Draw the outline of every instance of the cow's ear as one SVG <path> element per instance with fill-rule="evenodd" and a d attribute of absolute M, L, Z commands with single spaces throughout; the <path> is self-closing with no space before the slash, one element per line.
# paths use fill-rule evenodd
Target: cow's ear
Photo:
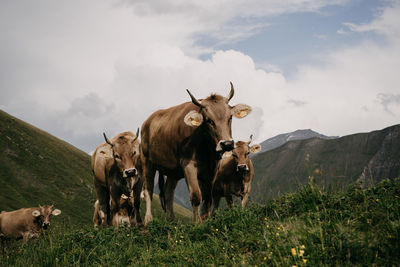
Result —
<path fill-rule="evenodd" d="M 238 104 L 233 107 L 232 107 L 231 111 L 233 116 L 240 119 L 245 117 L 249 114 L 251 113 L 252 109 L 251 107 L 245 104 Z"/>
<path fill-rule="evenodd" d="M 37 210 L 35 210 L 32 212 L 32 216 L 37 217 L 39 217 L 41 214 L 41 212 Z"/>
<path fill-rule="evenodd" d="M 259 152 L 261 149 L 261 145 L 257 144 L 255 144 L 250 147 L 250 152 L 254 154 Z"/>
<path fill-rule="evenodd" d="M 57 216 L 61 214 L 61 210 L 57 209 L 56 209 L 52 211 L 52 215 Z"/>
<path fill-rule="evenodd" d="M 193 110 L 186 114 L 186 115 L 184 119 L 184 122 L 189 126 L 193 127 L 197 127 L 202 124 L 203 120 L 203 118 L 202 114 L 194 110 Z"/>
<path fill-rule="evenodd" d="M 128 195 L 127 197 L 124 193 L 123 195 L 122 193 L 121 198 L 126 200 L 127 198 L 128 200 Z"/>

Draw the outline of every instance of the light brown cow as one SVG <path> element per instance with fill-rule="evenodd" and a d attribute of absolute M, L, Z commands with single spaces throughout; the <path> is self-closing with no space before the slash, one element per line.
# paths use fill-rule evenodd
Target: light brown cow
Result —
<path fill-rule="evenodd" d="M 122 194 L 119 203 L 119 209 L 112 219 L 112 225 L 115 227 L 125 226 L 130 227 L 131 225 L 131 217 L 130 215 L 133 209 L 132 210 L 132 205 L 133 201 L 131 197 L 129 197 L 124 194 Z M 95 229 L 96 228 L 101 224 L 101 218 L 99 201 L 97 199 L 94 205 L 95 210 L 93 220 Z"/>
<path fill-rule="evenodd" d="M 218 207 L 221 197 L 225 197 L 228 205 L 231 209 L 233 202 L 232 196 L 234 195 L 239 197 L 243 200 L 241 203 L 242 207 L 246 206 L 251 192 L 251 184 L 254 174 L 254 170 L 252 162 L 249 156 L 250 153 L 256 153 L 260 151 L 261 147 L 258 143 L 249 147 L 252 137 L 251 135 L 248 142 L 239 141 L 235 143 L 235 148 L 231 151 L 224 154 L 218 165 L 216 173 L 212 185 L 212 199 L 211 214 L 213 214 Z"/>
<path fill-rule="evenodd" d="M 51 216 L 56 216 L 62 213 L 59 209 L 53 209 L 53 205 L 50 206 L 43 206 L 28 208 L 24 208 L 17 210 L 9 212 L 3 211 L 0 215 L 0 231 L 2 238 L 13 239 L 18 239 L 22 238 L 26 244 L 31 237 L 38 237 L 42 233 L 43 229 L 47 229 L 50 225 Z"/>
<path fill-rule="evenodd" d="M 232 115 L 241 119 L 251 112 L 251 107 L 241 104 L 232 107 L 228 103 L 235 93 L 231 82 L 231 91 L 227 97 L 214 94 L 202 100 L 197 99 L 187 90 L 192 102 L 187 102 L 167 109 L 155 111 L 143 124 L 141 130 L 142 139 L 140 157 L 142 161 L 144 184 L 144 194 L 146 202 L 146 209 L 145 224 L 152 220 L 151 205 L 154 186 L 154 176 L 157 169 L 168 177 L 165 186 L 165 197 L 164 204 L 170 218 L 174 219 L 173 206 L 174 191 L 178 180 L 185 177 L 188 187 L 193 210 L 194 220 L 198 222 L 202 221 L 200 214 L 200 205 L 203 204 L 203 213 L 208 215 L 208 210 L 211 204 L 211 185 L 215 172 L 215 167 L 222 153 L 233 149 L 234 144 L 231 133 L 231 127 Z"/>
<path fill-rule="evenodd" d="M 134 205 L 133 219 L 135 224 L 141 224 L 142 221 L 139 213 L 140 201 L 140 194 L 143 184 L 139 174 L 140 170 L 139 147 L 138 130 L 136 135 L 131 132 L 124 132 L 119 134 L 110 140 L 104 135 L 106 142 L 98 146 L 93 154 L 91 163 L 94 176 L 94 183 L 99 204 L 98 211 L 100 219 L 93 222 L 96 224 L 100 224 L 104 227 L 111 225 L 112 218 L 119 210 L 120 195 L 124 194 L 128 196 L 133 192 L 134 198 Z"/>

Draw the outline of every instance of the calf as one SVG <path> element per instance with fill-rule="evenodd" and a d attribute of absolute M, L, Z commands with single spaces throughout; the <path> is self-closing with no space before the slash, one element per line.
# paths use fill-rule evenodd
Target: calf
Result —
<path fill-rule="evenodd" d="M 129 197 L 124 194 L 122 194 L 119 203 L 119 208 L 118 212 L 115 213 L 112 220 L 112 225 L 115 227 L 126 226 L 130 227 L 132 225 L 131 222 L 130 214 L 132 213 L 132 197 Z M 99 201 L 97 199 L 94 205 L 95 210 L 93 220 L 95 229 L 96 228 L 101 224 L 101 217 Z"/>
<path fill-rule="evenodd" d="M 251 184 L 254 174 L 254 168 L 249 156 L 250 153 L 256 153 L 260 151 L 261 147 L 258 143 L 250 147 L 252 136 L 250 136 L 250 140 L 247 142 L 239 141 L 235 143 L 235 148 L 230 152 L 225 152 L 217 167 L 217 170 L 212 185 L 212 197 L 211 214 L 213 214 L 218 207 L 219 203 L 221 197 L 225 197 L 228 205 L 231 209 L 233 202 L 232 195 L 238 196 L 242 199 L 241 203 L 242 207 L 246 206 L 251 190 Z"/>
<path fill-rule="evenodd" d="M 110 140 L 104 135 L 106 143 L 99 145 L 93 154 L 91 162 L 94 175 L 94 183 L 98 201 L 98 211 L 94 215 L 94 222 L 105 227 L 111 224 L 113 216 L 119 211 L 120 198 L 122 194 L 130 195 L 133 190 L 134 196 L 134 222 L 140 225 L 141 219 L 139 211 L 140 203 L 140 194 L 142 187 L 142 183 L 139 173 L 140 169 L 139 146 L 138 136 L 139 128 L 136 135 L 131 132 L 124 132 L 119 134 Z"/>
<path fill-rule="evenodd" d="M 28 208 L 23 208 L 15 211 L 7 212 L 3 211 L 0 215 L 0 236 L 9 239 L 18 239 L 22 238 L 26 244 L 30 238 L 39 236 L 42 233 L 43 229 L 47 229 L 50 225 L 51 216 L 58 216 L 62 212 L 58 209 L 53 209 L 53 205 L 49 206 L 43 206 Z"/>

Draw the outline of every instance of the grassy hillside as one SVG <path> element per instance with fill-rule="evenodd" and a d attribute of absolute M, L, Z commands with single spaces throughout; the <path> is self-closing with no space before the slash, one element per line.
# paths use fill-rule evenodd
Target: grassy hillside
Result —
<path fill-rule="evenodd" d="M 208 220 L 200 225 L 181 223 L 169 223 L 161 219 L 157 219 L 149 225 L 149 229 L 115 229 L 111 228 L 99 231 L 83 228 L 71 231 L 54 228 L 46 236 L 32 241 L 25 246 L 20 242 L 14 242 L 8 245 L 8 253 L 0 260 L 4 266 L 67 266 L 131 266 L 142 265 L 149 266 L 170 265 L 185 266 L 189 265 L 202 266 L 210 265 L 247 266 L 263 265 L 278 266 L 397 266 L 400 261 L 400 181 L 395 182 L 387 180 L 367 190 L 353 185 L 344 192 L 330 193 L 316 189 L 313 184 L 303 187 L 300 191 L 293 194 L 287 194 L 264 205 L 253 205 L 246 209 L 220 210 L 214 219 Z"/>
<path fill-rule="evenodd" d="M 0 110 L 0 210 L 8 211 L 26 207 L 49 204 L 53 204 L 64 212 L 56 220 L 63 220 L 72 224 L 91 224 L 93 212 L 93 204 L 95 200 L 95 193 L 93 189 L 93 181 L 90 163 L 90 155 L 57 138 Z M 177 205 L 177 215 L 187 217 L 190 212 Z M 156 216 L 160 214 L 161 210 L 158 199 L 153 203 Z"/>
<path fill-rule="evenodd" d="M 368 183 L 371 179 L 375 183 L 386 178 L 392 178 L 400 176 L 400 124 L 382 130 L 369 133 L 351 135 L 336 139 L 326 140 L 316 138 L 306 140 L 289 142 L 278 148 L 258 155 L 252 159 L 255 167 L 252 196 L 254 200 L 263 202 L 285 192 L 293 192 L 301 185 L 306 184 L 310 178 L 314 180 L 316 184 L 324 187 L 341 188 L 355 182 L 363 172 L 364 168 L 371 169 L 374 175 L 367 178 Z"/>

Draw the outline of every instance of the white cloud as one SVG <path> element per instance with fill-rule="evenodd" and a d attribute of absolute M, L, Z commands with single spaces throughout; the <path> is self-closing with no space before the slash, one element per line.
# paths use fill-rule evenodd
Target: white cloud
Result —
<path fill-rule="evenodd" d="M 255 141 L 260 141 L 272 135 L 301 128 L 312 128 L 328 135 L 336 135 L 374 129 L 395 123 L 399 118 L 397 102 L 383 101 L 382 96 L 398 95 L 399 78 L 396 72 L 399 68 L 399 50 L 396 39 L 397 20 L 393 14 L 398 13 L 398 5 L 393 5 L 382 11 L 374 22 L 364 26 L 345 24 L 353 31 L 375 30 L 388 37 L 389 42 L 383 45 L 369 42 L 325 55 L 325 68 L 303 65 L 295 78 L 288 82 L 277 66 L 268 65 L 258 66 L 251 57 L 237 51 L 214 51 L 212 47 L 200 47 L 195 41 L 202 36 L 214 38 L 219 42 L 239 40 L 257 32 L 260 26 L 266 27 L 259 19 L 268 16 L 307 11 L 317 11 L 328 3 L 322 0 L 292 1 L 247 1 L 243 0 L 227 1 L 161 1 L 90 1 L 80 2 L 28 1 L 24 2 L 4 1 L 0 2 L 0 58 L 0 106 L 11 113 L 29 121 L 90 152 L 102 139 L 101 134 L 104 130 L 111 135 L 124 130 L 134 131 L 153 111 L 188 101 L 187 88 L 198 98 L 203 98 L 213 92 L 225 95 L 229 92 L 229 81 L 233 82 L 236 89 L 232 104 L 245 103 L 253 107 L 254 111 L 248 118 L 234 121 L 233 132 L 236 139 L 247 140 L 250 134 L 255 134 Z M 196 55 L 212 52 L 209 59 L 201 59 Z M 348 1 L 330 1 L 329 5 L 342 4 Z M 384 103 L 393 114 L 387 116 Z"/>

